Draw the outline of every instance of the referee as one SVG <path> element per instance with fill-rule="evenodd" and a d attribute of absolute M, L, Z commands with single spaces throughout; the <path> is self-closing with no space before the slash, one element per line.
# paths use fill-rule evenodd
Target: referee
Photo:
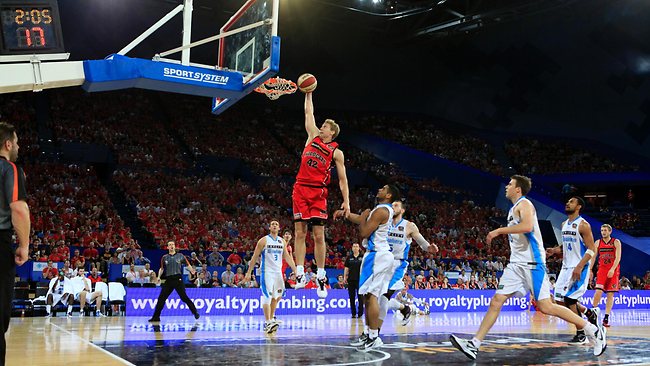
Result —
<path fill-rule="evenodd" d="M 0 173 L 2 178 L 1 185 L 2 194 L 0 196 L 0 315 L 4 332 L 1 338 L 0 347 L 1 366 L 5 364 L 6 350 L 5 334 L 8 330 L 11 314 L 15 276 L 15 265 L 20 266 L 28 260 L 30 221 L 29 209 L 26 200 L 25 179 L 23 171 L 15 165 L 18 155 L 19 146 L 15 126 L 4 122 L 0 122 Z M 19 245 L 14 254 L 12 236 L 14 229 L 18 239 Z"/>
<path fill-rule="evenodd" d="M 170 240 L 167 244 L 169 253 L 163 256 L 161 260 L 161 266 L 158 274 L 160 278 L 164 271 L 166 278 L 161 290 L 154 313 L 149 322 L 156 322 L 160 321 L 160 315 L 167 299 L 175 289 L 180 298 L 189 308 L 196 319 L 199 319 L 199 315 L 195 306 L 191 299 L 187 296 L 182 276 L 182 268 L 183 262 L 187 265 L 189 270 L 193 274 L 197 273 L 193 267 L 192 267 L 186 257 L 181 253 L 176 252 L 175 242 Z"/>
<path fill-rule="evenodd" d="M 361 319 L 363 315 L 364 303 L 363 296 L 358 295 L 360 272 L 360 268 L 363 257 L 360 253 L 360 248 L 358 243 L 354 243 L 352 246 L 352 254 L 346 258 L 343 283 L 347 283 L 352 317 L 353 318 L 357 317 Z M 358 312 L 355 304 L 355 297 L 358 301 Z"/>

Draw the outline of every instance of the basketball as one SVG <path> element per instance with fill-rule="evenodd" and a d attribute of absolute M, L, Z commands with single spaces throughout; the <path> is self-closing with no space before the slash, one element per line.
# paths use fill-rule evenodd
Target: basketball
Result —
<path fill-rule="evenodd" d="M 306 73 L 304 74 L 303 74 L 298 78 L 298 82 L 297 82 L 299 90 L 304 93 L 308 93 L 312 92 L 316 89 L 317 85 L 317 80 L 312 74 Z"/>

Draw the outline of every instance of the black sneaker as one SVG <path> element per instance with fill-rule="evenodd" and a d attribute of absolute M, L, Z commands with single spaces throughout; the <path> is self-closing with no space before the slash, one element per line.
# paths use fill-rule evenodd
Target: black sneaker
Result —
<path fill-rule="evenodd" d="M 412 311 L 410 307 L 411 306 L 405 305 L 405 308 L 406 312 L 404 313 L 403 314 L 402 326 L 404 326 L 408 325 L 411 320 Z"/>
<path fill-rule="evenodd" d="M 152 317 L 152 318 L 147 321 L 149 322 L 160 322 L 160 318 L 156 318 Z"/>
<path fill-rule="evenodd" d="M 193 314 L 196 320 L 197 320 L 201 317 L 200 316 L 198 312 Z"/>
<path fill-rule="evenodd" d="M 350 343 L 350 346 L 358 347 L 362 345 L 366 342 L 368 338 L 368 334 L 364 333 L 362 333 L 362 335 L 355 341 Z"/>
<path fill-rule="evenodd" d="M 469 358 L 472 360 L 476 360 L 478 351 L 478 349 L 471 340 L 467 340 L 459 338 L 452 334 L 450 337 L 450 341 L 454 347 L 465 354 Z"/>
<path fill-rule="evenodd" d="M 596 326 L 597 326 L 600 310 L 599 308 L 591 308 L 591 316 L 587 316 L 588 321 L 592 324 Z"/>
<path fill-rule="evenodd" d="M 589 342 L 585 334 L 576 334 L 568 343 L 581 345 L 584 344 L 588 344 Z"/>

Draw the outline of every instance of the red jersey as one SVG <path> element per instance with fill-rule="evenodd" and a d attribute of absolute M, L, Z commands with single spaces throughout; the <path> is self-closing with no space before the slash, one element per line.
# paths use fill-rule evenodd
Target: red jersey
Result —
<path fill-rule="evenodd" d="M 318 135 L 304 148 L 301 159 L 301 164 L 295 181 L 299 184 L 310 186 L 325 187 L 329 184 L 331 176 L 331 166 L 334 153 L 339 144 L 335 142 L 324 143 Z"/>
<path fill-rule="evenodd" d="M 600 239 L 598 248 L 599 264 L 599 269 L 604 268 L 611 269 L 614 262 L 616 258 L 616 249 L 614 245 L 616 238 L 611 237 L 608 243 L 604 242 L 604 240 Z"/>

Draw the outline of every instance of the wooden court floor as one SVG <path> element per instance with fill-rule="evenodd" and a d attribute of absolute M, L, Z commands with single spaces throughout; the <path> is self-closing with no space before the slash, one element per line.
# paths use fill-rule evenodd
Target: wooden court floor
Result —
<path fill-rule="evenodd" d="M 349 341 L 359 335 L 362 325 L 360 320 L 341 315 L 285 316 L 284 323 L 274 337 L 261 333 L 262 318 L 254 316 L 214 316 L 201 318 L 197 321 L 190 317 L 163 317 L 161 324 L 151 325 L 142 317 L 120 317 L 98 318 L 93 317 L 13 318 L 7 337 L 7 365 L 201 365 L 217 364 L 240 365 L 379 365 L 467 364 L 469 359 L 449 346 L 448 337 L 450 332 L 471 337 L 478 327 L 482 318 L 482 313 L 438 313 L 418 316 L 405 328 L 390 313 L 380 334 L 386 346 L 377 351 L 361 353 L 348 346 Z M 567 343 L 574 331 L 571 325 L 535 312 L 503 312 L 482 349 L 476 364 L 583 365 L 624 364 L 633 365 L 650 364 L 650 310 L 630 310 L 615 312 L 611 318 L 612 326 L 608 332 L 609 345 L 604 355 L 598 359 L 591 355 L 591 346 L 578 346 Z"/>

